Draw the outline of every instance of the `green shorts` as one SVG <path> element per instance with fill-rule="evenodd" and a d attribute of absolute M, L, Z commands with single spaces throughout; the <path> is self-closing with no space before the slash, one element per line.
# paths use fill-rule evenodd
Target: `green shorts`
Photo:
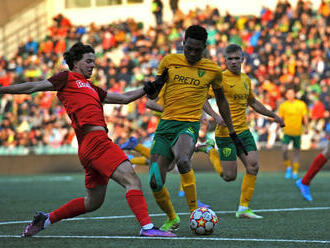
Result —
<path fill-rule="evenodd" d="M 287 146 L 292 140 L 293 142 L 293 144 L 294 148 L 299 149 L 300 149 L 301 143 L 301 136 L 295 136 L 284 134 L 283 138 L 282 139 L 282 144 L 286 144 Z"/>
<path fill-rule="evenodd" d="M 183 134 L 187 134 L 191 136 L 196 144 L 198 138 L 200 126 L 200 122 L 190 122 L 170 120 L 165 120 L 161 119 L 158 124 L 152 144 L 150 154 L 159 154 L 169 158 L 170 161 L 173 160 L 174 156 L 171 149 L 176 142 L 179 136 Z"/>
<path fill-rule="evenodd" d="M 221 161 L 234 161 L 238 158 L 236 157 L 244 152 L 240 150 L 238 152 L 236 148 L 236 147 L 232 141 L 233 140 L 229 137 L 216 137 L 216 143 L 218 147 L 219 156 Z M 238 135 L 245 147 L 247 151 L 247 152 L 252 151 L 257 151 L 257 149 L 255 141 L 250 131 L 249 130 L 245 130 L 239 134 Z"/>

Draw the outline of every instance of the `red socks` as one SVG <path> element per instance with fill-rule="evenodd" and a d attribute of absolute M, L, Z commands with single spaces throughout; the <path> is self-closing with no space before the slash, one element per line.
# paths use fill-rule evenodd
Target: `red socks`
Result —
<path fill-rule="evenodd" d="M 52 224 L 59 221 L 63 219 L 72 218 L 79 215 L 86 213 L 84 201 L 84 197 L 80 197 L 82 198 L 77 198 L 72 200 L 61 207 L 53 211 L 49 214 L 49 219 Z"/>
<path fill-rule="evenodd" d="M 141 226 L 143 226 L 152 223 L 152 222 L 149 216 L 146 201 L 142 191 L 134 189 L 135 190 L 131 190 L 126 193 L 126 197 L 128 204 L 135 215 L 137 219 Z"/>
<path fill-rule="evenodd" d="M 147 225 L 152 223 L 150 218 L 148 212 L 147 204 L 142 191 L 140 190 L 131 190 L 126 193 L 126 198 L 129 205 L 132 211 L 135 215 L 137 219 L 141 226 Z M 72 200 L 61 207 L 53 211 L 49 215 L 49 219 L 52 224 L 57 222 L 63 219 L 72 218 L 79 215 L 86 213 L 84 201 L 84 197 L 80 197 L 82 198 L 77 198 Z"/>
<path fill-rule="evenodd" d="M 309 168 L 302 180 L 302 184 L 307 185 L 309 185 L 311 181 L 313 178 L 317 173 L 323 166 L 327 161 L 327 160 L 321 152 L 313 161 L 311 166 Z"/>

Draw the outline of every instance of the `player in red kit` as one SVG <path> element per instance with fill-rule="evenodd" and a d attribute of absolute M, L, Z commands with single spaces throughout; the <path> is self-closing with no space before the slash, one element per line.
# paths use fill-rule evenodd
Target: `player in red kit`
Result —
<path fill-rule="evenodd" d="M 315 176 L 322 168 L 327 162 L 330 158 L 330 136 L 329 134 L 326 147 L 324 148 L 322 152 L 317 155 L 314 159 L 311 165 L 305 174 L 303 178 L 299 179 L 296 181 L 296 185 L 299 189 L 304 199 L 308 201 L 312 201 L 313 199 L 310 193 L 310 184 L 313 179 Z"/>
<path fill-rule="evenodd" d="M 141 226 L 140 236 L 160 236 L 171 237 L 176 235 L 174 233 L 162 231 L 154 227 L 149 216 L 146 201 L 143 194 L 140 181 L 127 157 L 122 150 L 109 139 L 103 113 L 102 103 L 115 104 L 127 104 L 147 94 L 151 98 L 155 97 L 166 80 L 168 73 L 164 73 L 153 82 L 146 82 L 143 88 L 121 94 L 107 92 L 91 83 L 89 79 L 95 66 L 95 53 L 92 47 L 78 42 L 69 49 L 64 55 L 65 60 L 71 70 L 58 73 L 47 79 L 37 82 L 27 82 L 0 88 L 0 94 L 28 94 L 39 91 L 57 91 L 58 98 L 64 106 L 70 118 L 77 137 L 79 146 L 78 155 L 85 172 L 85 186 L 88 194 L 84 197 L 74 199 L 57 209 L 49 213 L 37 212 L 33 220 L 25 229 L 21 236 L 26 237 L 32 236 L 52 224 L 64 219 L 71 218 L 98 209 L 103 203 L 105 198 L 107 185 L 110 178 L 115 181 L 126 189 L 126 197 L 128 204 Z"/>

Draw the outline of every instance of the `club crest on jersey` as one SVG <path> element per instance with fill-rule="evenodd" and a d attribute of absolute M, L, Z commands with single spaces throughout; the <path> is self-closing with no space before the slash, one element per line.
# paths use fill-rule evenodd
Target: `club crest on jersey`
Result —
<path fill-rule="evenodd" d="M 198 71 L 198 76 L 201 77 L 203 77 L 205 75 L 206 71 L 198 68 L 197 73 Z"/>

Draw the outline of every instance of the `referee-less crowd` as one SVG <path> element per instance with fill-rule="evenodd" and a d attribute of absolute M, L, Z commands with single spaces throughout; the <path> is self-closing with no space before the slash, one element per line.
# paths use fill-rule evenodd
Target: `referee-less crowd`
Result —
<path fill-rule="evenodd" d="M 225 67 L 223 53 L 224 47 L 230 43 L 241 44 L 245 52 L 246 59 L 243 69 L 251 79 L 255 95 L 264 104 L 269 106 L 273 111 L 277 111 L 279 104 L 285 100 L 286 88 L 294 87 L 298 97 L 308 105 L 310 124 L 309 133 L 305 137 L 302 144 L 304 148 L 315 148 L 323 144 L 325 133 L 330 130 L 329 117 L 329 50 L 328 46 L 329 28 L 329 4 L 323 2 L 319 7 L 308 1 L 300 1 L 294 6 L 280 0 L 275 9 L 262 8 L 259 16 L 243 16 L 235 17 L 218 9 L 207 6 L 203 9 L 196 9 L 185 14 L 179 8 L 171 23 L 162 24 L 161 28 L 151 27 L 145 31 L 142 28 L 143 24 L 130 20 L 99 26 L 91 24 L 87 27 L 72 25 L 68 19 L 61 15 L 54 17 L 54 22 L 44 40 L 37 42 L 32 39 L 21 45 L 13 58 L 0 58 L 0 85 L 5 86 L 15 82 L 34 81 L 46 78 L 55 72 L 67 69 L 61 55 L 78 40 L 91 44 L 96 50 L 96 64 L 94 80 L 101 88 L 115 92 L 123 92 L 141 85 L 142 80 L 153 79 L 160 60 L 168 53 L 182 50 L 182 37 L 185 28 L 194 23 L 199 23 L 206 27 L 208 32 L 208 56 L 222 67 Z M 52 92 L 45 92 L 32 95 L 2 95 L 0 109 L 1 116 L 0 145 L 4 147 L 34 147 L 38 145 L 47 145 L 52 147 L 75 146 L 75 137 L 63 107 Z M 155 119 L 145 105 L 147 99 L 143 98 L 127 106 L 113 106 L 105 108 L 105 116 L 111 136 L 116 143 L 121 143 L 134 134 L 144 139 L 148 139 L 148 134 L 155 132 Z M 253 133 L 258 139 L 258 145 L 265 145 L 270 149 L 278 138 L 278 133 L 266 119 L 250 112 L 249 117 Z M 108 55 L 116 48 L 121 52 L 115 57 Z"/>

